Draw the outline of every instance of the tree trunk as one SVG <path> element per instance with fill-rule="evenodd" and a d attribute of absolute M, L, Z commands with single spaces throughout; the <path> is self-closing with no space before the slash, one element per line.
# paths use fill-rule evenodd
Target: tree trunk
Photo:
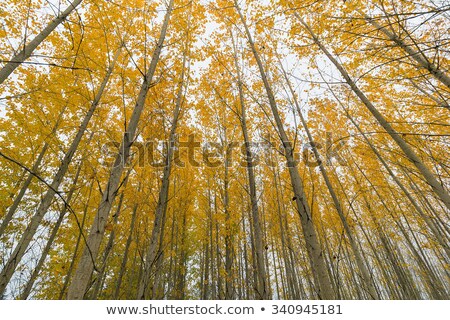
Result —
<path fill-rule="evenodd" d="M 112 229 L 110 233 L 109 238 L 104 251 L 103 254 L 101 266 L 96 278 L 92 295 L 91 295 L 90 299 L 97 300 L 99 295 L 101 292 L 108 260 L 110 254 L 113 248 L 114 243 L 115 239 L 115 229 L 117 226 L 118 221 L 122 208 L 124 198 L 124 194 L 131 170 L 131 168 L 127 173 L 123 183 L 123 188 L 115 213 L 113 217 Z"/>
<path fill-rule="evenodd" d="M 70 265 L 64 280 L 63 286 L 60 291 L 58 298 L 61 301 L 66 295 L 66 291 L 68 287 L 72 274 L 75 264 L 78 251 L 82 237 L 84 240 L 84 227 L 88 211 L 88 206 L 91 198 L 94 182 L 93 178 L 89 187 L 89 191 L 86 199 L 86 203 L 83 210 L 83 216 L 81 224 L 79 226 L 79 231 L 76 242 L 74 250 L 70 261 Z M 77 222 L 78 224 L 78 219 Z"/>
<path fill-rule="evenodd" d="M 131 244 L 133 238 L 133 234 L 136 221 L 137 214 L 138 208 L 138 203 L 135 203 L 133 208 L 130 227 L 129 233 L 127 238 L 124 252 L 123 257 L 119 271 L 119 273 L 118 277 L 116 281 L 116 285 L 113 298 L 115 300 L 119 299 L 120 290 L 127 263 L 128 259 L 128 256 Z M 139 182 L 138 191 L 138 195 L 141 188 L 141 184 Z"/>

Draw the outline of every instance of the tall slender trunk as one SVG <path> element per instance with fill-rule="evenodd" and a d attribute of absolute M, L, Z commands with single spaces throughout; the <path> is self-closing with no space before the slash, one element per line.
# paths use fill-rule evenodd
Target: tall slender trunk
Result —
<path fill-rule="evenodd" d="M 201 283 L 202 291 L 202 295 L 200 299 L 205 300 L 209 299 L 210 295 L 210 289 L 212 285 L 213 268 L 212 261 L 212 252 L 210 248 L 213 246 L 211 238 L 212 228 L 211 214 L 210 199 L 208 199 L 208 207 L 207 212 L 208 216 L 206 225 L 207 235 L 206 233 L 207 238 L 205 240 L 205 260 L 204 273 L 203 282 Z M 211 273 L 211 279 L 209 278 Z M 211 267 L 210 265 L 211 262 Z"/>
<path fill-rule="evenodd" d="M 250 244 L 251 258 L 252 263 L 251 276 L 252 286 L 254 290 L 253 298 L 256 298 L 257 293 L 258 289 L 258 281 L 257 268 L 256 255 L 255 242 L 254 235 L 255 233 L 253 227 L 253 220 L 251 216 L 251 211 L 249 214 L 250 240 Z M 244 219 L 243 220 L 243 224 L 245 224 Z"/>
<path fill-rule="evenodd" d="M 166 275 L 167 291 L 168 292 L 173 292 L 174 283 L 175 283 L 173 275 L 174 273 L 173 269 L 174 270 L 176 266 L 176 258 L 172 253 L 170 256 L 169 265 L 169 269 Z M 170 243 L 170 252 L 176 252 L 176 245 L 175 247 L 176 242 L 175 238 L 176 234 L 175 225 L 175 211 L 172 211 L 172 222 L 170 228 L 171 232 Z"/>
<path fill-rule="evenodd" d="M 100 269 L 96 277 L 93 291 L 91 296 L 90 294 L 90 299 L 96 300 L 101 292 L 104 280 L 108 259 L 113 248 L 114 243 L 116 234 L 115 229 L 117 225 L 122 208 L 125 192 L 124 194 L 131 171 L 131 169 L 129 169 L 124 180 L 123 185 L 123 189 L 121 193 L 117 207 L 113 216 L 113 220 L 112 229 L 109 236 L 108 241 L 104 250 L 101 264 Z"/>
<path fill-rule="evenodd" d="M 248 256 L 248 246 L 246 237 L 243 241 L 243 246 L 244 246 L 242 255 L 243 255 L 244 262 L 244 266 L 243 267 L 245 272 L 245 276 L 242 277 L 245 279 L 245 299 L 250 299 L 254 297 L 250 294 L 250 287 L 249 283 L 251 278 L 254 282 L 254 278 L 252 278 L 252 273 L 250 272 Z M 242 228 L 243 234 L 246 234 L 247 230 L 245 223 L 246 219 L 243 216 L 242 223 Z"/>
<path fill-rule="evenodd" d="M 210 299 L 216 299 L 217 293 L 217 283 L 216 278 L 217 272 L 215 272 L 217 267 L 217 263 L 215 263 L 214 254 L 214 226 L 215 226 L 212 206 L 213 206 L 211 190 L 210 182 L 210 178 L 208 176 L 207 185 L 208 193 L 207 191 L 208 201 L 208 224 L 209 238 L 210 248 L 211 270 L 211 276 L 210 287 L 211 292 Z"/>
<path fill-rule="evenodd" d="M 187 260 L 186 237 L 186 220 L 187 216 L 186 214 L 186 210 L 183 210 L 181 227 L 181 231 L 180 238 L 181 236 L 180 251 L 180 259 L 178 265 L 176 274 L 175 289 L 175 294 L 174 298 L 180 300 L 185 299 L 185 293 L 187 270 L 186 266 Z"/>
<path fill-rule="evenodd" d="M 217 219 L 215 219 L 215 231 L 216 253 L 216 261 L 217 291 L 217 295 L 214 299 L 221 300 L 222 300 L 224 295 L 223 295 L 222 268 L 222 258 L 219 239 L 220 239 L 219 234 L 219 223 Z M 214 202 L 215 214 L 217 215 L 218 208 L 217 205 L 217 196 L 215 193 L 214 198 Z"/>
<path fill-rule="evenodd" d="M 269 269 L 270 271 L 269 262 L 269 247 L 267 244 L 264 248 L 264 257 L 265 265 L 267 266 L 266 279 L 267 286 L 269 299 L 273 299 L 273 292 L 271 284 L 271 279 Z M 268 223 L 266 219 L 267 216 L 265 210 L 265 205 L 261 205 L 261 213 L 262 221 L 261 225 L 262 227 L 262 231 L 263 243 L 268 243 L 268 234 L 267 236 Z M 264 204 L 264 200 L 260 202 Z"/>
<path fill-rule="evenodd" d="M 154 281 L 150 295 L 150 299 L 164 299 L 164 283 L 162 283 L 164 258 L 165 254 L 164 243 L 165 230 L 167 211 L 167 207 L 163 212 L 161 220 L 161 224 L 160 228 L 158 245 L 154 275 Z"/>
<path fill-rule="evenodd" d="M 133 238 L 133 234 L 135 226 L 138 209 L 138 203 L 136 202 L 133 207 L 133 208 L 130 227 L 128 236 L 126 242 L 125 248 L 118 276 L 116 281 L 116 285 L 113 297 L 115 300 L 119 299 L 120 290 L 127 263 L 128 259 L 129 252 L 131 244 Z M 141 183 L 139 183 L 138 188 L 138 195 L 141 188 Z"/>
<path fill-rule="evenodd" d="M 201 300 L 207 300 L 209 292 L 208 288 L 209 284 L 209 273 L 210 269 L 209 262 L 209 246 L 208 242 L 204 242 L 203 244 L 203 248 L 204 258 L 203 258 L 201 278 L 200 287 L 201 292 L 200 297 Z"/>
<path fill-rule="evenodd" d="M 84 238 L 83 231 L 84 233 L 84 227 L 88 211 L 89 204 L 91 197 L 93 189 L 94 183 L 94 178 L 92 180 L 89 187 L 89 191 L 87 195 L 86 200 L 83 211 L 83 215 L 81 223 L 79 226 L 79 231 L 73 252 L 70 260 L 70 264 L 66 275 L 64 279 L 63 285 L 59 293 L 58 300 L 62 300 L 66 295 L 66 291 L 68 287 L 72 274 L 75 264 L 78 252 L 79 246 L 80 248 L 81 239 Z"/>
<path fill-rule="evenodd" d="M 282 298 L 280 292 L 280 288 L 278 272 L 279 268 L 277 268 L 276 261 L 276 255 L 275 257 L 276 248 L 273 236 L 270 236 L 270 241 L 272 249 L 271 252 L 272 254 L 271 259 L 273 266 L 275 283 L 276 293 L 276 298 L 277 300 L 281 300 Z"/>
<path fill-rule="evenodd" d="M 227 136 L 226 127 L 224 129 L 225 160 L 224 165 L 224 191 L 223 201 L 225 217 L 225 299 L 228 300 L 234 299 L 234 289 L 233 284 L 234 276 L 233 271 L 234 259 L 233 236 L 234 231 L 232 228 L 232 222 L 230 210 L 229 205 L 229 153 Z"/>

